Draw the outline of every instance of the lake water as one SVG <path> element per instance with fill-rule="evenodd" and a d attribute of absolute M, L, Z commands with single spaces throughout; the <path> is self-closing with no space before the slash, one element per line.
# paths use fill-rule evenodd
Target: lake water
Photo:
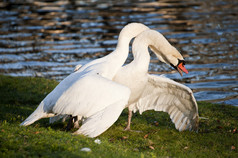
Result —
<path fill-rule="evenodd" d="M 159 62 L 152 53 L 149 71 L 154 74 L 164 74 L 168 77 L 173 79 L 188 86 L 192 89 L 197 100 L 204 100 L 214 102 L 231 104 L 237 106 L 238 100 L 238 1 L 232 0 L 226 0 L 222 1 L 218 0 L 162 0 L 158 1 L 148 0 L 120 0 L 122 1 L 79 0 L 75 1 L 71 0 L 28 0 L 24 1 L 16 0 L 0 1 L 0 73 L 15 76 L 37 76 L 59 80 L 60 81 L 73 71 L 75 64 L 83 64 L 110 53 L 116 46 L 118 34 L 123 26 L 130 22 L 141 22 L 162 33 L 181 53 L 185 58 L 186 62 L 186 66 L 189 72 L 182 77 L 168 65 Z M 130 53 L 127 63 L 133 59 Z"/>

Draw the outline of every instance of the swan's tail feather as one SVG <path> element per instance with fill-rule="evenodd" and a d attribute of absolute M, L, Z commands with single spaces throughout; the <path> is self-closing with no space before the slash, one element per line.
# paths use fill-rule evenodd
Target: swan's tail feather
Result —
<path fill-rule="evenodd" d="M 34 112 L 24 121 L 19 125 L 22 126 L 27 126 L 42 118 L 49 117 L 50 114 L 45 113 L 43 109 L 44 109 L 44 104 L 42 101 L 40 104 Z"/>

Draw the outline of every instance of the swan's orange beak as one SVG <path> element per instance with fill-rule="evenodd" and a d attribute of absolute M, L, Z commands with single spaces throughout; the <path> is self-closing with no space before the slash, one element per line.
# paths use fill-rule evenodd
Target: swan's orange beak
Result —
<path fill-rule="evenodd" d="M 184 73 L 188 74 L 188 70 L 185 68 L 184 63 L 180 62 L 182 63 L 179 63 L 178 67 L 177 65 L 177 69 L 181 76 L 184 74 L 181 72 L 186 72 Z"/>

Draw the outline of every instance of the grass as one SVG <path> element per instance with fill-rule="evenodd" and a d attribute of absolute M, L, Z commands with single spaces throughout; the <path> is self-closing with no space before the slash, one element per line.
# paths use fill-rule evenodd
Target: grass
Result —
<path fill-rule="evenodd" d="M 127 115 L 127 110 L 124 110 L 122 114 L 116 123 L 100 136 L 94 139 L 83 136 L 73 136 L 71 131 L 65 132 L 66 123 L 59 122 L 52 125 L 48 123 L 48 119 L 43 119 L 27 127 L 20 127 L 19 125 L 26 117 L 30 115 L 44 97 L 58 84 L 56 81 L 39 78 L 0 76 L 0 157 L 98 157 L 150 157 L 238 157 L 238 108 L 227 105 L 219 105 L 203 102 L 199 102 L 199 116 L 209 118 L 200 121 L 199 133 L 189 131 L 179 132 L 175 129 L 173 124 L 166 113 L 150 111 L 145 112 L 141 116 L 137 113 L 133 116 L 131 128 L 142 132 L 130 131 L 123 131 L 126 125 Z M 85 147 L 91 148 L 91 152 L 80 151 Z M 95 139 L 101 139 L 101 144 L 94 143 Z"/>

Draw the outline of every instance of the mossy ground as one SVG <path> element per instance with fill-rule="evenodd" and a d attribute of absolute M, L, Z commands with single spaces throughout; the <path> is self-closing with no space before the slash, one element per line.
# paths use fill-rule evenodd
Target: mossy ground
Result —
<path fill-rule="evenodd" d="M 98 157 L 176 157 L 238 157 L 238 108 L 228 105 L 214 104 L 203 102 L 199 102 L 199 113 L 201 117 L 205 117 L 209 119 L 200 120 L 200 127 L 198 133 L 189 131 L 179 132 L 175 129 L 173 124 L 166 113 L 150 111 L 145 112 L 141 116 L 137 113 L 133 116 L 131 128 L 137 131 L 124 131 L 127 119 L 127 110 L 124 110 L 117 122 L 105 132 L 96 139 L 101 139 L 101 144 L 94 143 L 94 139 L 83 136 L 73 136 L 71 131 L 65 132 L 66 123 L 59 122 L 52 125 L 48 123 L 48 119 L 42 119 L 27 127 L 20 127 L 19 125 L 25 118 L 31 114 L 41 101 L 58 83 L 55 81 L 41 78 L 15 77 L 0 76 L 0 157 Z M 84 147 L 91 148 L 91 152 L 85 152 L 80 150 Z"/>

